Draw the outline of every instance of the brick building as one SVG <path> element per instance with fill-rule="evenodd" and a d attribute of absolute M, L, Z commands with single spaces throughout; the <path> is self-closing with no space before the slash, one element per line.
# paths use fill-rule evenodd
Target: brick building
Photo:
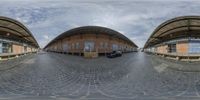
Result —
<path fill-rule="evenodd" d="M 123 52 L 129 52 L 136 51 L 138 46 L 129 39 L 122 34 L 116 31 L 104 27 L 94 26 L 83 26 L 85 27 L 80 27 L 72 29 L 63 33 L 51 41 L 44 49 L 47 51 L 51 51 L 56 52 L 73 54 L 82 55 L 85 53 L 83 52 L 94 52 L 98 54 L 99 55 L 103 55 L 109 52 L 117 50 L 121 50 Z"/>

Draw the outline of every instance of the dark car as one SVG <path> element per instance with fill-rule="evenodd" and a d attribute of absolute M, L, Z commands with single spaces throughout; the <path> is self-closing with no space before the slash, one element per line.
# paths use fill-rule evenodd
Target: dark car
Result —
<path fill-rule="evenodd" d="M 114 51 L 110 53 L 106 56 L 109 58 L 119 57 L 122 56 L 122 52 L 120 51 Z"/>

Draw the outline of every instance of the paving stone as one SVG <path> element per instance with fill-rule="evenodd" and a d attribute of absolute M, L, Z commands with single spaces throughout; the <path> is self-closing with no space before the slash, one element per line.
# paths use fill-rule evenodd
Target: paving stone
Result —
<path fill-rule="evenodd" d="M 65 98 L 72 99 L 80 99 L 85 100 L 89 99 L 102 100 L 109 99 L 117 100 L 136 99 L 140 100 L 149 98 L 150 99 L 161 99 L 157 97 L 178 97 L 187 96 L 199 97 L 200 85 L 200 73 L 196 72 L 187 72 L 173 69 L 170 66 L 178 68 L 181 66 L 183 68 L 187 67 L 191 63 L 185 64 L 182 62 L 175 62 L 168 60 L 163 59 L 159 57 L 142 53 L 135 53 L 131 53 L 125 54 L 121 57 L 110 59 L 105 57 L 101 57 L 93 59 L 86 59 L 82 57 L 70 55 L 53 53 L 40 53 L 32 55 L 27 55 L 19 58 L 4 62 L 0 62 L 0 97 L 10 96 L 15 97 L 25 96 L 30 97 L 48 97 L 54 97 L 61 100 Z M 193 66 L 200 66 L 196 62 Z"/>

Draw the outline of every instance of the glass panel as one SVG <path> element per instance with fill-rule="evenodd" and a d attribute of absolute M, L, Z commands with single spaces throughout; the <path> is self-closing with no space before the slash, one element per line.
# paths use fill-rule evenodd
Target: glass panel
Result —
<path fill-rule="evenodd" d="M 11 44 L 9 43 L 2 43 L 2 53 L 11 53 L 12 49 L 11 48 Z"/>
<path fill-rule="evenodd" d="M 63 44 L 63 49 L 66 53 L 68 50 L 68 44 Z"/>
<path fill-rule="evenodd" d="M 75 49 L 75 45 L 76 44 L 72 43 L 72 49 Z"/>
<path fill-rule="evenodd" d="M 118 45 L 117 44 L 113 44 L 112 47 L 113 52 L 114 51 L 118 50 Z"/>
<path fill-rule="evenodd" d="M 104 43 L 104 48 L 107 48 L 108 47 L 108 43 Z"/>
<path fill-rule="evenodd" d="M 102 49 L 104 44 L 103 43 L 102 41 L 100 44 L 100 48 Z"/>
<path fill-rule="evenodd" d="M 84 51 L 89 52 L 94 51 L 94 42 L 92 41 L 85 41 L 84 46 Z"/>
<path fill-rule="evenodd" d="M 79 49 L 79 43 L 77 41 L 76 45 L 76 49 Z"/>
<path fill-rule="evenodd" d="M 169 53 L 175 53 L 176 51 L 176 44 L 168 44 L 169 49 Z"/>
<path fill-rule="evenodd" d="M 189 53 L 200 53 L 200 41 L 190 41 L 189 44 Z"/>

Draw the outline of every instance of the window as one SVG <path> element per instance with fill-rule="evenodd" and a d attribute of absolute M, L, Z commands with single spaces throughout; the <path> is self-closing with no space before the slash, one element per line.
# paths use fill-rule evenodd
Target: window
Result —
<path fill-rule="evenodd" d="M 101 50 L 102 49 L 106 49 L 108 46 L 109 45 L 105 42 L 101 42 L 100 45 Z"/>
<path fill-rule="evenodd" d="M 100 48 L 103 49 L 104 47 L 104 43 L 102 41 L 100 44 Z"/>
<path fill-rule="evenodd" d="M 168 44 L 169 51 L 168 49 L 169 53 L 175 53 L 176 51 L 176 44 Z"/>
<path fill-rule="evenodd" d="M 63 48 L 64 52 L 67 52 L 68 50 L 68 44 L 66 42 L 64 45 L 63 43 Z"/>
<path fill-rule="evenodd" d="M 94 44 L 96 44 L 92 41 L 85 41 L 84 46 L 84 51 L 89 52 L 94 51 Z"/>
<path fill-rule="evenodd" d="M 190 41 L 189 44 L 189 53 L 200 53 L 200 41 Z"/>
<path fill-rule="evenodd" d="M 12 48 L 11 43 L 4 42 L 0 42 L 0 53 L 11 53 L 12 52 Z"/>
<path fill-rule="evenodd" d="M 108 43 L 106 41 L 104 44 L 104 48 L 108 48 Z"/>
<path fill-rule="evenodd" d="M 76 46 L 76 49 L 79 49 L 79 43 L 77 41 L 75 48 Z"/>
<path fill-rule="evenodd" d="M 114 51 L 118 50 L 118 45 L 117 44 L 113 44 L 112 47 L 113 52 Z"/>
<path fill-rule="evenodd" d="M 73 42 L 72 44 L 72 49 L 76 48 L 75 47 L 75 44 Z"/>

